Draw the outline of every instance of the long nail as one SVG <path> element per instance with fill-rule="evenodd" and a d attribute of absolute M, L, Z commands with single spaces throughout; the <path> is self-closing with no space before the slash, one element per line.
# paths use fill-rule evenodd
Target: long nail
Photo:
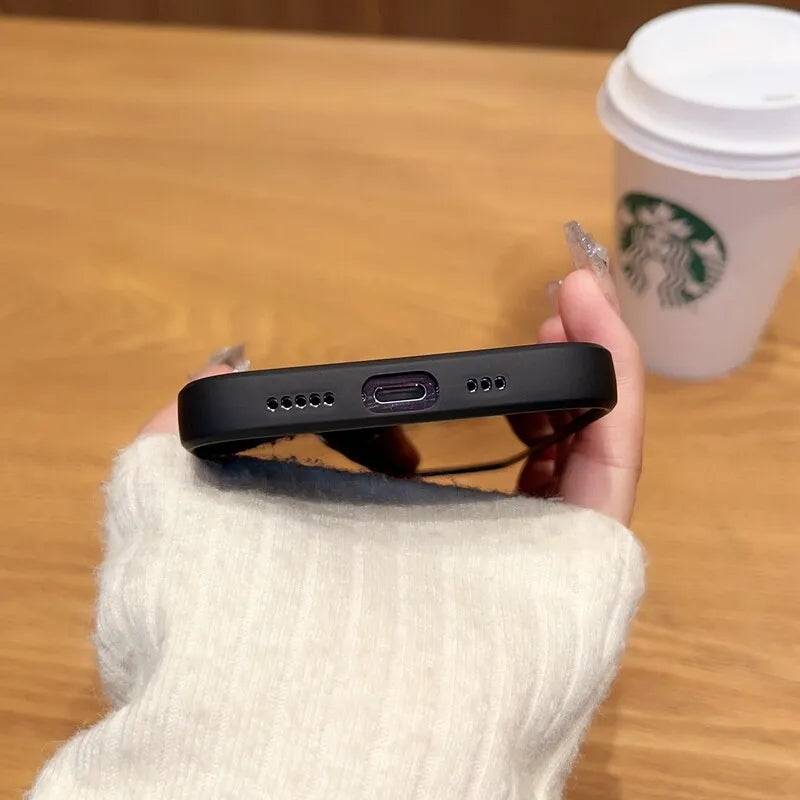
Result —
<path fill-rule="evenodd" d="M 606 249 L 595 241 L 591 234 L 585 231 L 578 222 L 573 220 L 568 222 L 564 225 L 565 236 L 575 269 L 590 269 L 598 278 L 609 272 L 608 255 Z"/>
<path fill-rule="evenodd" d="M 563 280 L 551 280 L 546 283 L 545 288 L 547 298 L 550 309 L 553 314 L 559 314 L 559 309 L 558 298 L 561 287 L 563 284 Z"/>
<path fill-rule="evenodd" d="M 605 247 L 597 242 L 590 233 L 586 232 L 578 222 L 573 220 L 568 222 L 564 225 L 564 233 L 575 270 L 582 269 L 588 270 L 594 275 L 610 304 L 618 311 L 619 306 L 615 288 L 610 273 L 608 253 Z"/>
<path fill-rule="evenodd" d="M 249 370 L 250 365 L 250 361 L 245 354 L 245 344 L 241 343 L 233 346 L 224 348 L 211 355 L 206 362 L 206 366 L 221 365 L 225 365 L 230 366 L 236 372 Z"/>
<path fill-rule="evenodd" d="M 220 365 L 227 365 L 236 372 L 240 372 L 248 370 L 250 366 L 250 360 L 245 357 L 245 346 L 244 343 L 222 349 L 209 356 L 204 366 L 199 370 L 193 372 L 188 375 L 186 380 L 194 380 L 210 368 Z"/>

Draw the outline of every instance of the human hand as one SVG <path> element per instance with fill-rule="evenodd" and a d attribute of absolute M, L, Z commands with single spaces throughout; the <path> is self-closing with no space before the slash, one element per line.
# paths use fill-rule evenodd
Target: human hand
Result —
<path fill-rule="evenodd" d="M 518 483 L 520 493 L 549 497 L 559 496 L 569 503 L 596 510 L 629 525 L 641 468 L 644 412 L 644 380 L 642 363 L 635 340 L 619 316 L 616 294 L 607 269 L 593 270 L 591 263 L 573 250 L 574 261 L 582 267 L 575 270 L 558 286 L 555 295 L 556 313 L 542 324 L 539 333 L 540 343 L 572 341 L 597 343 L 610 350 L 614 362 L 618 387 L 618 403 L 612 412 L 563 442 L 529 458 L 522 469 Z M 353 461 L 374 471 L 399 476 L 412 476 L 419 463 L 419 454 L 399 427 L 388 427 L 326 435 L 325 442 Z M 509 418 L 512 427 L 522 441 L 533 448 L 540 439 L 552 431 L 556 417 L 541 413 L 515 415 Z M 196 379 L 244 368 L 242 348 L 230 348 L 214 355 L 202 370 L 191 377 Z M 158 412 L 142 429 L 143 433 L 178 433 L 177 403 L 173 401 Z"/>
<path fill-rule="evenodd" d="M 553 295 L 557 312 L 541 325 L 538 338 L 541 344 L 570 341 L 598 343 L 610 351 L 614 362 L 618 387 L 618 402 L 613 411 L 565 441 L 528 460 L 519 476 L 519 488 L 522 493 L 540 496 L 559 496 L 571 504 L 593 509 L 612 517 L 627 525 L 631 517 L 641 468 L 644 418 L 644 372 L 637 344 L 619 315 L 615 289 L 607 269 L 593 270 L 591 264 L 586 261 L 555 288 Z M 552 429 L 547 414 L 521 414 L 509 418 L 513 429 L 524 443 L 531 445 Z"/>

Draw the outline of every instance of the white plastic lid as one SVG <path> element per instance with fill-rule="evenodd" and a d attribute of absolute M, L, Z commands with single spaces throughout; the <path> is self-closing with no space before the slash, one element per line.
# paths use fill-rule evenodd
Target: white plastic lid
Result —
<path fill-rule="evenodd" d="M 661 163 L 702 174 L 751 179 L 780 179 L 800 175 L 800 12 L 755 5 L 707 5 L 674 11 L 648 22 L 633 35 L 625 51 L 613 61 L 598 99 L 598 114 L 609 132 L 632 150 Z"/>

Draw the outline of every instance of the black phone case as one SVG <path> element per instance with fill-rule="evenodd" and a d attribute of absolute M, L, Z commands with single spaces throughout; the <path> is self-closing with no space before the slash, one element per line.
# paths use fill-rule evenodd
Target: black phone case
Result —
<path fill-rule="evenodd" d="M 323 433 L 383 426 L 551 410 L 583 410 L 580 423 L 569 426 L 568 434 L 610 411 L 616 403 L 616 380 L 611 355 L 603 346 L 586 343 L 560 343 L 391 359 L 235 373 L 198 379 L 184 386 L 178 397 L 179 426 L 182 446 L 199 457 L 214 457 L 241 451 L 270 440 L 303 433 Z M 377 376 L 425 375 L 427 407 L 407 408 L 407 401 L 376 409 L 374 394 Z M 435 396 L 431 403 L 431 389 L 435 384 Z"/>

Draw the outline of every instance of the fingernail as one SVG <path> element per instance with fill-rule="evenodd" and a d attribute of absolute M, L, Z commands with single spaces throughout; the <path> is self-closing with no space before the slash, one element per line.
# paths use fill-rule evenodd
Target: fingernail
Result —
<path fill-rule="evenodd" d="M 245 344 L 241 343 L 233 346 L 224 348 L 212 354 L 208 359 L 205 366 L 223 365 L 224 364 L 231 367 L 235 371 L 239 372 L 248 370 L 250 366 L 250 361 L 245 354 Z"/>
<path fill-rule="evenodd" d="M 245 344 L 244 343 L 222 349 L 209 356 L 204 365 L 200 370 L 193 371 L 187 376 L 187 380 L 194 380 L 210 368 L 219 365 L 227 365 L 236 372 L 240 372 L 248 370 L 250 366 L 250 360 L 245 357 Z"/>
<path fill-rule="evenodd" d="M 599 278 L 609 272 L 608 256 L 606 248 L 596 242 L 592 235 L 585 231 L 578 222 L 573 220 L 568 222 L 564 226 L 565 237 L 571 254 L 574 269 L 589 269 Z"/>
<path fill-rule="evenodd" d="M 559 310 L 558 299 L 560 290 L 563 284 L 563 280 L 551 280 L 546 283 L 545 288 L 547 298 L 550 309 L 553 314 L 557 314 Z"/>
<path fill-rule="evenodd" d="M 609 259 L 607 249 L 596 241 L 592 235 L 584 230 L 578 222 L 573 220 L 568 222 L 564 225 L 565 236 L 572 260 L 574 270 L 584 269 L 590 271 L 596 279 L 604 295 L 613 308 L 619 312 L 619 305 L 615 287 L 610 272 Z"/>

